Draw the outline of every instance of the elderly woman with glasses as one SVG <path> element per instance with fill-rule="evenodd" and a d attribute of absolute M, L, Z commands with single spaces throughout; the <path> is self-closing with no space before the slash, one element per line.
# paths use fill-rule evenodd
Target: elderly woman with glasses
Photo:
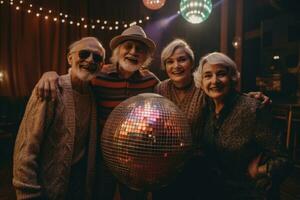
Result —
<path fill-rule="evenodd" d="M 201 140 L 201 144 L 207 167 L 206 172 L 208 176 L 207 180 L 210 185 L 212 197 L 227 199 L 265 199 L 267 195 L 267 191 L 273 180 L 278 177 L 288 165 L 287 157 L 280 148 L 271 132 L 270 125 L 270 115 L 265 106 L 263 108 L 261 103 L 254 99 L 239 93 L 236 89 L 240 76 L 235 63 L 227 56 L 221 53 L 216 52 L 208 54 L 201 59 L 197 70 L 193 73 L 196 87 L 200 88 L 204 91 L 206 104 L 205 115 L 205 123 Z"/>

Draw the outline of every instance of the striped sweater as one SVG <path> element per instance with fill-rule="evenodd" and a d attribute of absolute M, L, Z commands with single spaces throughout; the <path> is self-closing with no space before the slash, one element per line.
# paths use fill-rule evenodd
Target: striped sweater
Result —
<path fill-rule="evenodd" d="M 137 71 L 128 79 L 120 78 L 118 73 L 115 69 L 114 71 L 98 74 L 92 81 L 93 90 L 95 95 L 98 109 L 98 115 L 100 130 L 101 131 L 103 127 L 106 120 L 113 109 L 123 101 L 131 97 L 141 93 L 153 92 L 156 85 L 161 81 L 157 78 L 154 74 L 147 70 L 143 70 Z"/>

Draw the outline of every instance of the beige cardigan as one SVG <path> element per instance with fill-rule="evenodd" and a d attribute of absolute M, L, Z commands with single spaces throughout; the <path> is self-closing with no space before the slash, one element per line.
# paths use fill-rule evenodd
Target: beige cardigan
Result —
<path fill-rule="evenodd" d="M 60 81 L 62 90 L 56 94 L 59 96 L 55 102 L 38 100 L 34 90 L 27 105 L 26 110 L 17 135 L 14 152 L 13 179 L 13 184 L 16 190 L 17 199 L 30 199 L 34 198 L 63 200 L 67 191 L 71 165 L 75 133 L 75 112 L 70 75 L 62 75 Z M 93 103 L 92 107 L 89 138 L 88 157 L 86 188 L 86 199 L 91 199 L 93 185 L 95 174 L 96 144 L 97 139 L 96 120 L 96 105 Z"/>

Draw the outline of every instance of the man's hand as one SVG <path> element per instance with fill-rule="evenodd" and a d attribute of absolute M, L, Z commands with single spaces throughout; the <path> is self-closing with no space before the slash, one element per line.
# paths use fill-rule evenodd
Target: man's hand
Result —
<path fill-rule="evenodd" d="M 36 92 L 37 96 L 43 100 L 51 97 L 52 102 L 53 101 L 57 98 L 56 95 L 56 90 L 58 86 L 59 88 L 59 84 L 58 82 L 59 78 L 58 74 L 54 71 L 49 71 L 51 72 L 45 72 L 41 78 L 36 85 Z"/>
<path fill-rule="evenodd" d="M 251 97 L 261 101 L 263 103 L 261 104 L 268 105 L 272 103 L 272 102 L 270 98 L 262 93 L 263 92 L 249 92 L 247 95 Z"/>

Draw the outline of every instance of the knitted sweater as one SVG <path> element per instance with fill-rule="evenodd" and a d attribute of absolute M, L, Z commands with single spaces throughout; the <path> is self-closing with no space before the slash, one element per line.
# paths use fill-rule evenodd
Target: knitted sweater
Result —
<path fill-rule="evenodd" d="M 167 79 L 158 84 L 155 89 L 155 92 L 167 98 L 177 105 L 183 113 L 187 118 L 190 124 L 192 132 L 193 142 L 196 146 L 199 142 L 199 140 L 201 133 L 201 129 L 203 124 L 202 113 L 203 108 L 204 104 L 204 97 L 203 99 L 204 94 L 202 90 L 195 87 L 194 83 L 188 88 L 186 89 L 186 93 L 183 99 L 181 100 L 180 101 L 176 94 L 176 89 L 174 85 L 170 79 Z"/>
<path fill-rule="evenodd" d="M 67 191 L 73 153 L 74 148 L 75 128 L 75 112 L 70 75 L 64 75 L 60 77 L 62 90 L 57 92 L 58 99 L 55 102 L 39 100 L 34 90 L 27 105 L 25 113 L 20 126 L 15 145 L 14 153 L 13 180 L 13 184 L 16 190 L 17 199 L 30 199 L 37 198 L 41 199 L 64 200 Z M 90 129 L 87 152 L 88 156 L 87 166 L 86 189 L 86 199 L 91 199 L 92 187 L 95 170 L 96 144 L 96 108 L 93 103 L 91 113 Z"/>
<path fill-rule="evenodd" d="M 96 78 L 92 79 L 92 83 L 93 89 L 96 99 L 98 111 L 98 118 L 100 121 L 99 126 L 100 124 L 100 130 L 104 125 L 105 121 L 113 109 L 123 101 L 131 97 L 142 93 L 153 92 L 155 86 L 160 81 L 154 74 L 147 70 L 138 70 L 130 77 L 128 79 L 120 78 L 117 70 L 112 70 L 114 71 L 100 73 Z"/>

